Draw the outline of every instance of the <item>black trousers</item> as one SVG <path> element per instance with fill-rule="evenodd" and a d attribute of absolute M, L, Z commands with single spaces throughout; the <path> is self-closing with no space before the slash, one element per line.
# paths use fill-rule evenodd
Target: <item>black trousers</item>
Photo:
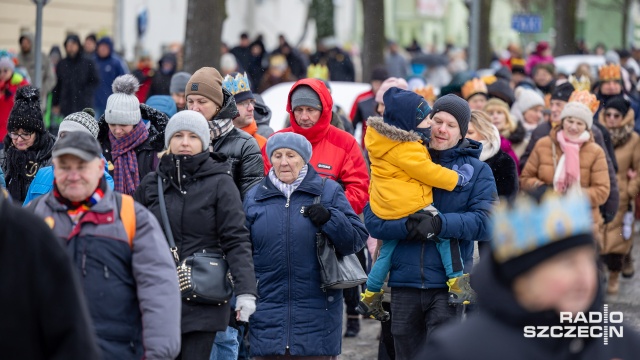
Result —
<path fill-rule="evenodd" d="M 393 315 L 391 309 L 390 303 L 384 302 L 382 304 L 384 310 L 389 312 L 391 316 L 391 320 L 385 322 L 381 322 L 381 333 L 379 343 L 378 356 L 378 360 L 395 360 L 396 357 L 395 352 L 395 348 L 393 336 L 391 331 Z"/>
<path fill-rule="evenodd" d="M 181 352 L 177 359 L 178 360 L 209 360 L 213 344 L 216 336 L 216 332 L 188 332 L 190 333 L 182 334 L 181 342 L 182 340 Z"/>

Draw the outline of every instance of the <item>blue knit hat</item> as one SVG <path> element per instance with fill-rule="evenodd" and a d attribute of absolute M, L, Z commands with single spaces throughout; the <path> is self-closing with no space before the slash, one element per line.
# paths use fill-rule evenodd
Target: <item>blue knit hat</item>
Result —
<path fill-rule="evenodd" d="M 283 148 L 294 150 L 302 157 L 306 164 L 308 163 L 312 155 L 312 148 L 311 144 L 304 136 L 291 132 L 283 132 L 281 133 L 276 133 L 269 138 L 266 145 L 266 152 L 270 160 L 274 151 Z"/>

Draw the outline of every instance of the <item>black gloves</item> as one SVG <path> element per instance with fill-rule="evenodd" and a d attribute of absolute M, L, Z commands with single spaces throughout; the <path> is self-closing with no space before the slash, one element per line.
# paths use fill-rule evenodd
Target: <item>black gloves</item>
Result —
<path fill-rule="evenodd" d="M 406 223 L 406 227 L 409 233 L 406 240 L 413 241 L 420 241 L 433 240 L 431 241 L 439 242 L 437 235 L 440 233 L 442 225 L 442 221 L 438 215 L 434 216 L 428 213 L 418 213 L 410 215 Z"/>
<path fill-rule="evenodd" d="M 329 221 L 331 217 L 331 213 L 321 204 L 314 204 L 309 206 L 305 208 L 304 216 L 309 217 L 313 224 L 319 227 L 323 225 Z"/>

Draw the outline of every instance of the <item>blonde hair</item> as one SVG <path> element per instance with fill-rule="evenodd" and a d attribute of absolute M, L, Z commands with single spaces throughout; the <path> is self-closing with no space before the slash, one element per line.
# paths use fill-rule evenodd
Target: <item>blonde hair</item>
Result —
<path fill-rule="evenodd" d="M 517 123 L 513 116 L 509 110 L 509 105 L 505 102 L 497 98 L 493 98 L 488 100 L 483 110 L 487 114 L 492 110 L 498 110 L 502 112 L 505 116 L 506 120 L 506 129 L 500 131 L 500 133 L 504 135 L 505 131 L 509 133 L 509 135 L 515 131 L 517 127 Z"/>
<path fill-rule="evenodd" d="M 476 131 L 490 143 L 499 143 L 500 139 L 496 137 L 496 133 L 497 128 L 493 124 L 488 114 L 483 111 L 479 110 L 471 110 L 471 116 L 470 121 L 473 125 Z"/>

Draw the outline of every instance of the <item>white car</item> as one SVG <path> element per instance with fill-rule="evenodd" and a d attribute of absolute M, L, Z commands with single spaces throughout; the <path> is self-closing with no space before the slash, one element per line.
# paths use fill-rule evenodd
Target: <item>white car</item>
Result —
<path fill-rule="evenodd" d="M 573 74 L 576 70 L 578 66 L 583 63 L 588 63 L 591 69 L 591 74 L 594 79 L 598 77 L 598 68 L 606 63 L 605 57 L 600 55 L 565 55 L 563 56 L 559 56 L 554 58 L 554 64 L 557 70 L 561 70 L 566 72 L 569 74 Z"/>
<path fill-rule="evenodd" d="M 287 82 L 278 84 L 265 90 L 261 95 L 266 105 L 270 108 L 272 115 L 270 123 L 270 127 L 274 129 L 274 131 L 278 131 L 284 128 L 285 121 L 290 118 L 286 110 L 287 100 L 289 92 L 295 82 Z M 332 96 L 334 103 L 339 105 L 348 115 L 357 96 L 371 89 L 371 85 L 366 83 L 344 82 L 330 82 Z"/>

